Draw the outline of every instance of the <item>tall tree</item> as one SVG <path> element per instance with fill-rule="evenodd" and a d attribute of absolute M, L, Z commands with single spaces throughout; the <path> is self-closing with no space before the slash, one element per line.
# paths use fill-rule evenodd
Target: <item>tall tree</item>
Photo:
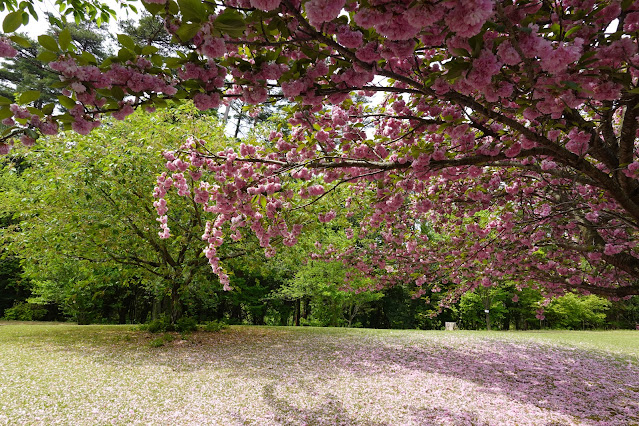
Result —
<path fill-rule="evenodd" d="M 166 309 L 174 321 L 183 313 L 182 295 L 201 281 L 217 288 L 217 282 L 209 272 L 208 260 L 202 253 L 201 236 L 205 229 L 200 211 L 189 201 L 177 196 L 166 200 L 172 207 L 171 213 L 161 222 L 172 226 L 175 238 L 167 240 L 158 236 L 152 192 L 156 178 L 163 182 L 167 175 L 160 175 L 163 164 L 159 151 L 163 145 L 184 141 L 189 134 L 197 134 L 221 141 L 224 137 L 215 121 L 185 106 L 153 115 L 139 115 L 121 123 L 113 123 L 86 137 L 68 137 L 62 142 L 54 138 L 49 140 L 45 149 L 25 153 L 33 165 L 25 174 L 26 191 L 15 193 L 12 198 L 21 220 L 20 227 L 15 234 L 14 251 L 22 256 L 27 275 L 47 288 L 57 283 L 61 286 L 68 285 L 77 294 L 76 288 L 93 282 L 116 283 L 125 287 L 140 280 L 162 300 L 166 301 Z M 174 175 L 176 184 L 192 181 L 193 176 L 185 174 L 180 182 Z M 239 253 L 230 247 L 230 256 Z M 162 203 L 157 203 L 157 209 L 163 208 Z"/>
<path fill-rule="evenodd" d="M 124 20 L 118 21 L 118 26 L 124 33 L 128 35 L 138 44 L 144 46 L 154 46 L 158 48 L 160 53 L 165 55 L 173 53 L 180 48 L 171 42 L 171 36 L 166 29 L 163 21 L 160 17 L 144 13 L 139 20 Z"/>
<path fill-rule="evenodd" d="M 619 298 L 639 293 L 639 152 L 637 143 L 639 92 L 637 81 L 639 6 L 633 1 L 604 0 L 552 2 L 533 0 L 459 0 L 435 2 L 373 2 L 353 0 L 236 0 L 225 2 L 163 0 L 142 3 L 151 14 L 161 16 L 175 43 L 190 51 L 167 56 L 158 54 L 157 48 L 137 45 L 130 37 L 119 36 L 119 55 L 96 63 L 71 47 L 67 36 L 39 41 L 56 59 L 49 64 L 62 77 L 69 114 L 51 116 L 15 105 L 0 108 L 1 116 L 18 120 L 3 139 L 4 144 L 23 134 L 25 142 L 32 143 L 32 132 L 54 122 L 84 134 L 99 125 L 98 117 L 107 112 L 120 119 L 138 107 L 163 106 L 168 98 L 192 98 L 199 109 L 216 108 L 228 99 L 239 98 L 256 107 L 269 99 L 286 98 L 293 102 L 288 125 L 262 144 L 215 152 L 199 141 L 168 157 L 173 167 L 186 161 L 191 171 L 213 170 L 215 190 L 200 205 L 210 219 L 209 255 L 222 243 L 225 226 L 250 228 L 268 251 L 276 237 L 294 245 L 301 230 L 297 223 L 288 221 L 288 211 L 305 208 L 343 184 L 351 187 L 352 196 L 318 215 L 321 223 L 372 206 L 353 232 L 359 238 L 378 231 L 382 238 L 367 247 L 355 244 L 341 255 L 384 286 L 410 279 L 420 286 L 432 281 L 445 284 L 452 298 L 478 287 L 510 280 L 557 295 L 571 289 Z M 354 91 L 364 95 L 385 94 L 379 105 L 365 105 L 352 97 Z M 427 223 L 447 239 L 435 245 L 419 230 Z M 211 255 L 210 261 L 223 283 L 229 282 L 217 256 Z M 24 105 L 38 98 L 38 93 L 28 93 L 19 99 Z M 7 56 L 14 52 L 5 39 L 2 49 Z M 307 185 L 302 191 L 289 190 L 301 181 Z M 14 19 L 6 18 L 3 24 L 13 30 Z M 48 116 L 43 120 L 30 118 L 38 113 Z"/>

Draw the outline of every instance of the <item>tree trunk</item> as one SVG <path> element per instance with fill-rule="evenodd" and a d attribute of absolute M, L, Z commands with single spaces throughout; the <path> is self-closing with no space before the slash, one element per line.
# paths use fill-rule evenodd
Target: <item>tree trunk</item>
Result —
<path fill-rule="evenodd" d="M 241 112 L 241 106 L 237 116 L 237 120 L 235 132 L 235 136 L 234 134 L 235 139 L 238 139 L 240 130 L 242 117 Z"/>
<path fill-rule="evenodd" d="M 237 304 L 233 304 L 231 307 L 230 315 L 231 319 L 235 320 L 240 325 L 243 321 L 242 308 L 240 304 L 239 303 Z"/>
<path fill-rule="evenodd" d="M 349 315 L 347 327 L 351 329 L 352 323 L 359 310 L 359 305 L 352 303 L 349 308 Z"/>
<path fill-rule="evenodd" d="M 311 301 L 310 298 L 304 301 L 304 307 L 302 317 L 303 318 L 307 321 L 310 315 L 310 305 Z"/>
<path fill-rule="evenodd" d="M 285 301 L 282 305 L 278 311 L 279 315 L 279 325 L 282 326 L 288 326 L 289 324 L 289 319 L 293 310 L 293 304 L 289 304 L 291 303 Z"/>
<path fill-rule="evenodd" d="M 296 299 L 295 302 L 294 321 L 294 325 L 296 326 L 300 326 L 300 317 L 301 303 L 300 299 Z"/>
<path fill-rule="evenodd" d="M 151 320 L 155 320 L 157 319 L 161 316 L 162 299 L 158 298 L 159 297 L 154 297 L 152 304 Z"/>
<path fill-rule="evenodd" d="M 172 324 L 175 324 L 177 320 L 181 318 L 182 314 L 182 307 L 179 295 L 180 283 L 175 281 L 174 281 L 172 285 L 169 305 L 170 311 L 169 313 Z"/>

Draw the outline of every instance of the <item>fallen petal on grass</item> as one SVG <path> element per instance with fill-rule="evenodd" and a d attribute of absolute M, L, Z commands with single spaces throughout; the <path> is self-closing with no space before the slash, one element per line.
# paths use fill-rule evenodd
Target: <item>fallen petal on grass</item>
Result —
<path fill-rule="evenodd" d="M 27 325 L 0 325 L 0 424 L 20 424 L 127 425 L 131 424 L 292 425 L 485 425 L 593 424 L 620 425 L 639 424 L 639 364 L 636 357 L 526 338 L 514 333 L 439 332 L 253 327 L 234 327 L 219 333 L 195 333 L 186 339 L 168 340 L 164 346 L 153 348 L 148 343 L 158 337 L 123 326 Z"/>

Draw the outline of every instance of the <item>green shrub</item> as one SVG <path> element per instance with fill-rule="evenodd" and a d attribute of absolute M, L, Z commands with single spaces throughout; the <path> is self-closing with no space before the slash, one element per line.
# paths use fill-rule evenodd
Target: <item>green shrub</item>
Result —
<path fill-rule="evenodd" d="M 150 341 L 149 346 L 153 348 L 161 347 L 165 345 L 167 343 L 171 342 L 175 340 L 175 336 L 169 333 L 166 333 L 160 337 L 157 338 Z"/>
<path fill-rule="evenodd" d="M 187 317 L 183 317 L 178 319 L 175 325 L 176 331 L 183 333 L 189 333 L 197 330 L 197 321 L 195 318 Z"/>
<path fill-rule="evenodd" d="M 202 328 L 203 331 L 210 332 L 218 332 L 224 329 L 228 328 L 228 326 L 226 323 L 214 320 L 214 321 L 207 322 Z"/>
<path fill-rule="evenodd" d="M 33 304 L 26 302 L 15 303 L 13 307 L 5 309 L 4 314 L 4 319 L 8 320 L 27 321 L 35 321 L 43 319 L 47 313 L 47 309 L 43 308 L 41 305 Z"/>
<path fill-rule="evenodd" d="M 171 323 L 169 318 L 165 316 L 162 316 L 150 322 L 141 328 L 151 333 L 157 333 L 171 331 L 175 331 L 175 327 Z"/>
<path fill-rule="evenodd" d="M 151 341 L 149 344 L 150 347 L 155 348 L 159 347 L 164 346 L 165 342 L 161 337 L 160 337 Z"/>
<path fill-rule="evenodd" d="M 322 322 L 322 321 L 318 319 L 314 318 L 308 319 L 304 318 L 300 318 L 300 325 L 303 326 L 320 327 L 328 325 L 323 323 Z"/>

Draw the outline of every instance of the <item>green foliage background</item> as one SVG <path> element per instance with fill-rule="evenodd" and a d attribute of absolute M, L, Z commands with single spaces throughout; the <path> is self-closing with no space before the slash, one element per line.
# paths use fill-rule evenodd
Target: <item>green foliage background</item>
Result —
<path fill-rule="evenodd" d="M 461 329 L 487 328 L 485 309 L 489 309 L 491 329 L 577 328 L 633 328 L 639 320 L 639 304 L 636 299 L 611 303 L 595 296 L 581 297 L 570 294 L 544 307 L 546 318 L 541 322 L 535 315 L 545 302 L 539 291 L 529 289 L 517 290 L 516 283 L 505 283 L 496 287 L 478 289 L 462 296 L 458 302 L 446 309 L 438 309 L 439 294 L 431 292 L 416 298 L 414 283 L 377 290 L 373 282 L 356 276 L 349 283 L 350 291 L 345 290 L 345 274 L 356 272 L 343 263 L 312 260 L 309 254 L 329 244 L 341 248 L 349 244 L 345 231 L 354 219 L 341 217 L 322 227 L 313 218 L 335 205 L 338 193 L 295 213 L 295 220 L 308 225 L 298 245 L 291 248 L 281 246 L 276 258 L 267 259 L 255 240 L 249 237 L 237 243 L 227 242 L 221 248 L 234 290 L 225 293 L 202 255 L 203 220 L 190 199 L 169 195 L 169 225 L 174 235 L 170 240 L 159 239 L 152 193 L 156 176 L 165 170 L 161 150 L 178 147 L 191 135 L 207 140 L 212 151 L 241 142 L 225 137 L 224 126 L 215 116 L 203 114 L 187 104 L 152 114 L 137 113 L 123 121 L 109 121 L 88 136 L 69 135 L 47 139 L 34 149 L 14 152 L 4 163 L 0 175 L 2 255 L 0 262 L 0 306 L 7 320 L 68 319 L 82 323 L 138 323 L 166 317 L 170 323 L 189 316 L 202 323 L 213 320 L 238 324 L 340 326 L 355 327 L 440 329 L 445 321 L 456 321 Z M 263 137 L 266 124 L 257 128 L 245 141 Z"/>

